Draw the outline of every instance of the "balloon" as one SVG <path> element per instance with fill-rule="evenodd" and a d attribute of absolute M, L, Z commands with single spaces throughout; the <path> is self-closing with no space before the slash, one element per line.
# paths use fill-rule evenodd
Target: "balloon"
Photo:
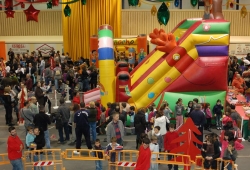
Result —
<path fill-rule="evenodd" d="M 180 0 L 175 0 L 174 2 L 174 6 L 177 7 L 179 6 Z"/>
<path fill-rule="evenodd" d="M 25 8 L 25 4 L 22 2 L 21 4 L 21 8 Z"/>
<path fill-rule="evenodd" d="M 86 0 L 81 0 L 82 5 L 86 5 Z"/>
<path fill-rule="evenodd" d="M 153 7 L 151 9 L 151 15 L 155 16 L 155 15 L 157 11 L 156 7 L 155 6 L 154 4 Z"/>
<path fill-rule="evenodd" d="M 59 4 L 59 0 L 52 0 L 52 5 L 54 6 L 58 6 Z"/>
<path fill-rule="evenodd" d="M 168 22 L 170 17 L 170 13 L 168 8 L 164 2 L 163 2 L 159 9 L 158 8 L 157 17 L 158 21 L 160 25 L 164 24 L 166 26 Z"/>
<path fill-rule="evenodd" d="M 40 11 L 40 10 L 35 9 L 32 4 L 31 4 L 28 9 L 24 10 L 24 12 L 26 16 L 27 22 L 30 21 L 34 21 L 38 22 L 38 15 Z"/>
<path fill-rule="evenodd" d="M 195 7 L 197 5 L 198 1 L 199 0 L 190 0 L 192 6 Z"/>
<path fill-rule="evenodd" d="M 128 0 L 129 6 L 137 6 L 138 4 L 138 0 Z"/>
<path fill-rule="evenodd" d="M 69 6 L 67 4 L 64 9 L 64 13 L 65 17 L 69 17 L 71 14 L 71 10 Z"/>
<path fill-rule="evenodd" d="M 48 2 L 47 5 L 47 9 L 52 9 L 53 4 L 51 3 L 53 2 Z"/>
<path fill-rule="evenodd" d="M 5 10 L 6 16 L 6 18 L 14 18 L 14 14 L 16 12 L 9 9 L 6 11 Z"/>
<path fill-rule="evenodd" d="M 245 18 L 247 14 L 247 10 L 245 4 L 241 9 L 241 17 Z"/>

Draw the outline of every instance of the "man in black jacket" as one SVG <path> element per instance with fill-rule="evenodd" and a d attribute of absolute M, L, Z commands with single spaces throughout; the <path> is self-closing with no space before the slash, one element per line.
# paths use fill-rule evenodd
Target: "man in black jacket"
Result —
<path fill-rule="evenodd" d="M 136 138 L 136 149 L 138 149 L 138 146 L 142 143 L 139 143 L 140 138 L 142 133 L 145 133 L 146 127 L 145 112 L 145 110 L 143 109 L 139 109 L 137 114 L 135 114 L 134 121 L 135 128 Z"/>
<path fill-rule="evenodd" d="M 80 110 L 75 113 L 74 116 L 75 129 L 76 135 L 76 149 L 81 149 L 81 144 L 82 134 L 84 135 L 87 147 L 89 148 L 87 149 L 92 149 L 92 147 L 90 139 L 90 131 L 88 117 L 89 113 L 87 109 L 85 108 L 85 104 L 86 103 L 82 102 L 80 104 Z M 78 154 L 80 153 L 76 151 L 73 153 Z"/>
<path fill-rule="evenodd" d="M 44 132 L 44 136 L 46 144 L 46 148 L 49 149 L 50 149 L 50 138 L 49 134 L 48 125 L 52 124 L 51 123 L 51 121 L 48 115 L 46 114 L 45 113 L 45 107 L 42 105 L 40 105 L 39 108 L 39 114 L 36 114 L 34 118 L 33 122 L 37 128 L 38 127 L 41 128 Z"/>
<path fill-rule="evenodd" d="M 205 113 L 201 111 L 201 107 L 202 108 L 200 104 L 197 104 L 195 108 L 195 110 L 194 110 L 190 113 L 190 117 L 193 121 L 195 125 L 199 130 L 201 133 L 201 135 L 199 135 L 195 134 L 195 135 L 199 141 L 200 140 L 202 143 L 203 141 L 203 129 L 206 121 L 205 114 Z M 203 145 L 197 144 L 198 148 L 201 148 L 202 146 Z"/>

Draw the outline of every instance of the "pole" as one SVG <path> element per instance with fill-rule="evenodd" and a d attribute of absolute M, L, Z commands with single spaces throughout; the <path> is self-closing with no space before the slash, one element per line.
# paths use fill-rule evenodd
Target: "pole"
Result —
<path fill-rule="evenodd" d="M 52 108 L 57 109 L 58 109 L 57 100 L 57 90 L 55 90 L 55 106 Z"/>
<path fill-rule="evenodd" d="M 65 86 L 66 92 L 66 99 L 65 103 L 71 103 L 71 101 L 69 99 L 69 89 L 70 89 L 68 85 L 66 83 L 66 88 Z"/>

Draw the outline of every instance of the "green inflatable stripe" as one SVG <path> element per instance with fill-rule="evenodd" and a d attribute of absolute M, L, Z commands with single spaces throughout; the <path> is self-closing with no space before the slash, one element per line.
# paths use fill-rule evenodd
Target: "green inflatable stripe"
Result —
<path fill-rule="evenodd" d="M 127 115 L 127 119 L 126 124 L 127 127 L 130 127 L 131 123 L 130 121 L 130 117 L 131 116 Z"/>
<path fill-rule="evenodd" d="M 229 34 L 230 30 L 230 23 L 228 22 L 223 22 L 211 23 L 207 23 L 205 22 L 203 23 L 194 30 L 192 34 Z M 211 27 L 207 30 L 204 30 L 204 28 L 206 25 Z"/>
<path fill-rule="evenodd" d="M 107 37 L 113 38 L 113 34 L 111 30 L 105 30 L 107 29 L 103 30 L 100 30 L 98 33 L 98 38 Z"/>
<path fill-rule="evenodd" d="M 178 27 L 181 29 L 187 29 L 191 27 L 196 21 L 197 23 L 197 20 L 186 20 L 186 21 Z"/>

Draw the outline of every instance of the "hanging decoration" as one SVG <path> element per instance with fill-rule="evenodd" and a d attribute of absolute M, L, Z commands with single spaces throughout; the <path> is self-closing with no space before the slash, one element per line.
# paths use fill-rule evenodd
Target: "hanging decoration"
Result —
<path fill-rule="evenodd" d="M 53 4 L 52 3 L 51 1 L 47 3 L 47 9 L 52 9 Z"/>
<path fill-rule="evenodd" d="M 81 0 L 82 5 L 86 5 L 86 0 Z"/>
<path fill-rule="evenodd" d="M 38 15 L 40 11 L 40 10 L 35 9 L 31 3 L 29 7 L 29 8 L 25 10 L 24 11 L 24 12 L 26 16 L 27 22 L 30 21 L 34 21 L 38 22 Z"/>
<path fill-rule="evenodd" d="M 169 7 L 170 7 L 170 2 L 166 2 L 166 6 Z"/>
<path fill-rule="evenodd" d="M 21 5 L 21 8 L 25 8 L 25 5 L 22 1 L 20 5 Z"/>
<path fill-rule="evenodd" d="M 59 4 L 59 0 L 52 0 L 52 5 L 54 6 L 58 6 Z"/>
<path fill-rule="evenodd" d="M 158 8 L 157 17 L 158 21 L 160 25 L 164 24 L 166 26 L 168 22 L 170 17 L 170 13 L 168 8 L 164 2 L 163 2 L 159 9 Z"/>
<path fill-rule="evenodd" d="M 71 8 L 67 5 L 69 4 L 67 4 L 64 9 L 64 13 L 65 17 L 69 17 L 71 14 Z"/>
<path fill-rule="evenodd" d="M 137 6 L 138 4 L 138 0 L 128 0 L 129 6 Z"/>
<path fill-rule="evenodd" d="M 191 5 L 194 7 L 198 4 L 198 0 L 190 0 Z"/>
<path fill-rule="evenodd" d="M 153 5 L 153 7 L 151 9 L 151 15 L 155 16 L 156 12 L 157 14 L 157 9 L 155 5 Z"/>
<path fill-rule="evenodd" d="M 245 18 L 247 14 L 247 9 L 245 5 L 241 8 L 241 17 Z"/>
<path fill-rule="evenodd" d="M 139 0 L 138 5 L 139 8 L 141 5 L 141 0 Z"/>
<path fill-rule="evenodd" d="M 175 0 L 174 2 L 174 6 L 177 7 L 179 7 L 180 3 L 180 0 Z"/>
<path fill-rule="evenodd" d="M 14 18 L 14 13 L 16 12 L 10 9 L 9 9 L 5 11 L 6 15 L 6 18 Z"/>

